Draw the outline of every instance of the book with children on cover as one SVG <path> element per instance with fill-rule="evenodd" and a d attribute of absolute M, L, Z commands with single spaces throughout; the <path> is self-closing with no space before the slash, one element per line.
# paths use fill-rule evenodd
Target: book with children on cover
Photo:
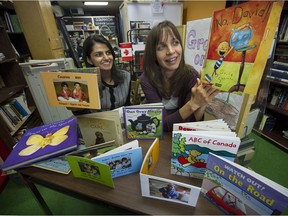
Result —
<path fill-rule="evenodd" d="M 288 189 L 265 177 L 240 165 L 213 154 L 209 154 L 206 172 L 202 183 L 201 192 L 207 199 L 220 208 L 225 214 L 232 215 L 280 215 L 282 214 L 287 215 L 288 211 Z"/>
<path fill-rule="evenodd" d="M 220 130 L 211 130 L 200 130 L 188 131 L 176 130 L 172 132 L 172 146 L 171 169 L 171 174 L 187 176 L 198 178 L 203 178 L 206 168 L 209 153 L 211 152 L 226 158 L 232 161 L 235 159 L 241 140 L 236 135 L 236 133 L 219 129 Z M 202 124 L 202 128 L 205 128 L 205 120 Z M 223 128 L 223 126 L 219 125 L 218 128 Z"/>
<path fill-rule="evenodd" d="M 77 123 L 76 117 L 72 117 L 63 120 L 28 129 L 21 138 L 7 158 L 1 168 L 4 171 L 8 171 L 13 169 L 17 169 L 25 166 L 30 165 L 39 161 L 47 159 L 64 154 L 73 150 L 77 148 L 78 144 Z"/>
<path fill-rule="evenodd" d="M 75 177 L 90 180 L 105 185 L 109 187 L 114 188 L 113 178 L 119 177 L 121 176 L 130 174 L 139 171 L 142 163 L 142 149 L 139 145 L 138 140 L 133 141 L 118 147 L 110 149 L 105 152 L 98 154 L 98 152 L 93 152 L 93 154 L 86 155 L 72 154 L 67 156 L 67 159 L 70 165 L 72 172 Z M 102 145 L 104 144 L 95 145 L 96 148 Z"/>
<path fill-rule="evenodd" d="M 209 40 L 206 58 L 201 76 L 202 82 L 213 84 L 213 87 L 226 92 L 243 92 L 247 94 L 251 94 L 256 95 L 262 76 L 269 55 L 276 31 L 284 2 L 282 1 L 249 1 L 231 7 L 215 11 L 213 14 Z"/>
<path fill-rule="evenodd" d="M 159 158 L 159 154 L 160 142 L 158 138 L 156 138 L 151 145 L 145 156 L 141 167 L 140 174 L 141 192 L 142 196 L 150 198 L 155 199 L 187 205 L 192 206 L 196 206 L 200 192 L 200 188 L 189 184 L 177 181 L 170 179 L 160 177 L 154 174 L 153 173 L 155 167 L 158 162 Z"/>
<path fill-rule="evenodd" d="M 94 68 L 82 68 L 57 71 L 50 71 L 40 72 L 41 77 L 48 101 L 49 105 L 54 106 L 61 106 L 73 108 L 79 108 L 94 109 L 101 110 L 101 103 L 100 99 L 101 93 L 101 82 L 100 69 L 97 67 Z"/>

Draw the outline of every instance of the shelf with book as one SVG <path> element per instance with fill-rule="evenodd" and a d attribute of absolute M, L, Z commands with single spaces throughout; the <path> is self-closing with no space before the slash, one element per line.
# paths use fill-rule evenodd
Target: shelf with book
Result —
<path fill-rule="evenodd" d="M 279 26 L 278 34 L 276 38 L 271 57 L 268 59 L 264 73 L 254 106 L 260 108 L 260 114 L 255 124 L 254 129 L 258 134 L 266 138 L 280 148 L 288 150 L 288 139 L 284 137 L 284 131 L 288 130 L 287 120 L 288 122 L 288 41 L 282 41 L 283 33 L 283 28 L 287 28 L 288 12 L 288 2 L 285 2 L 281 15 Z"/>
<path fill-rule="evenodd" d="M 23 73 L 21 67 L 19 66 L 20 58 L 29 55 L 30 52 L 26 52 L 23 48 L 23 51 L 21 48 L 17 50 L 18 46 L 12 42 L 14 41 L 9 36 L 9 34 L 16 36 L 15 40 L 22 44 L 23 40 L 18 39 L 20 38 L 25 39 L 20 33 L 10 33 L 6 28 L 7 24 L 3 18 L 3 14 L 8 11 L 9 14 L 15 14 L 13 7 L 7 7 L 2 5 L 11 4 L 11 2 L 7 2 L 3 3 L 1 0 L 0 9 L 0 51 L 1 55 L 0 66 L 0 105 L 1 109 L 0 124 L 0 138 L 3 142 L 0 145 L 4 145 L 10 150 L 12 150 L 17 141 L 14 139 L 13 135 L 21 128 L 28 123 L 33 116 L 37 113 L 35 108 L 35 104 L 28 87 Z M 3 107 L 8 104 L 13 100 L 17 100 L 15 99 L 22 96 L 19 95 L 23 95 L 23 101 L 25 104 L 26 113 L 16 113 L 20 110 L 10 110 L 10 108 L 8 112 L 8 107 Z M 16 50 L 19 52 L 18 54 Z"/>

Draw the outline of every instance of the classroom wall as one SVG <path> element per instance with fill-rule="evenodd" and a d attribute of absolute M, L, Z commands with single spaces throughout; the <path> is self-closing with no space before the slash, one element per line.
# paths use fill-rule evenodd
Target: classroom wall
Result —
<path fill-rule="evenodd" d="M 208 18 L 212 16 L 213 12 L 213 11 L 218 10 L 225 8 L 226 2 L 226 0 L 225 1 L 213 0 L 207 0 L 203 1 L 184 1 L 183 8 L 183 24 L 186 24 L 187 21 L 189 21 L 204 18 Z"/>

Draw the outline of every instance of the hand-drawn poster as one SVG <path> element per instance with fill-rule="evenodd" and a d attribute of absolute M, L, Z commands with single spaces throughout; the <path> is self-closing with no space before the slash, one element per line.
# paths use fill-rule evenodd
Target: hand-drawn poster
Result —
<path fill-rule="evenodd" d="M 207 19 L 203 19 L 195 20 L 187 22 L 186 27 L 186 33 L 185 54 L 185 62 L 190 65 L 191 65 L 200 73 L 201 69 L 202 69 L 205 58 L 206 51 L 208 46 L 208 41 L 210 29 L 211 22 L 211 18 L 205 18 Z"/>
<path fill-rule="evenodd" d="M 250 1 L 232 7 L 219 10 L 214 12 L 212 18 L 212 22 L 206 61 L 205 62 L 201 76 L 202 81 L 213 85 L 213 87 L 226 92 L 243 92 L 249 94 L 256 95 L 263 73 L 280 16 L 283 5 L 283 2 L 263 1 Z"/>

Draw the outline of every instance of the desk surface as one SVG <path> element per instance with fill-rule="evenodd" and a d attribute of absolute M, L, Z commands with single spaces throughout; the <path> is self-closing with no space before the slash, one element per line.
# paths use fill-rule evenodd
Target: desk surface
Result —
<path fill-rule="evenodd" d="M 93 200 L 99 201 L 128 210 L 137 214 L 170 215 L 194 214 L 199 215 L 203 214 L 207 215 L 218 214 L 224 214 L 219 209 L 207 200 L 200 194 L 196 207 L 189 206 L 162 200 L 158 200 L 150 198 L 142 197 L 141 193 L 139 172 L 114 179 L 115 188 L 113 189 L 97 183 L 95 182 L 74 177 L 72 173 L 68 175 L 64 175 L 34 167 L 30 167 L 19 170 L 20 173 L 27 177 L 29 177 L 32 182 L 40 184 L 56 190 Z M 154 171 L 153 175 L 178 181 L 201 187 L 202 180 L 188 177 L 174 175 L 170 174 L 171 142 L 171 133 L 165 133 L 163 140 L 160 140 L 160 157 Z M 142 146 L 144 157 L 153 140 L 139 140 L 140 146 Z"/>

